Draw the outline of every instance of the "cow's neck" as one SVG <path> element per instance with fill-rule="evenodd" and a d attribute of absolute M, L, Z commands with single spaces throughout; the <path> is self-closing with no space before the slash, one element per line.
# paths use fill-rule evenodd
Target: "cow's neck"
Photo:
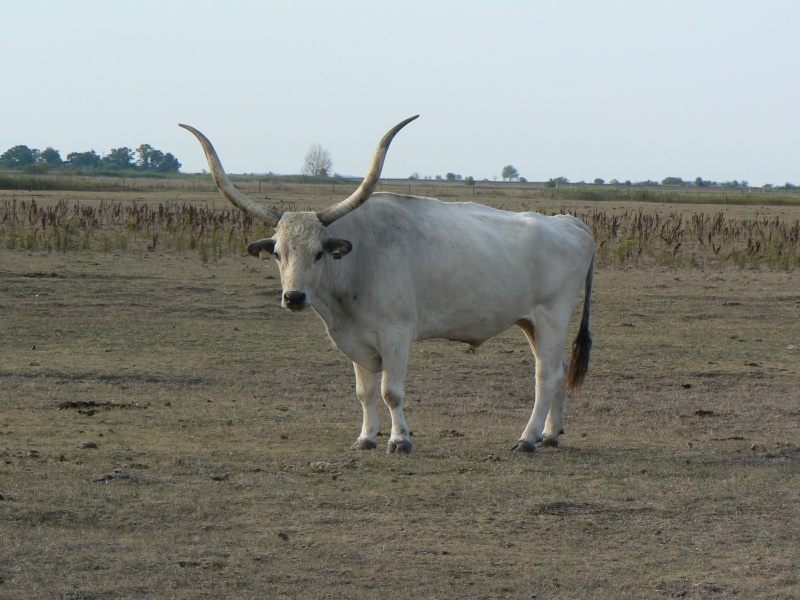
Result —
<path fill-rule="evenodd" d="M 365 327 L 355 324 L 359 319 L 358 290 L 353 289 L 349 276 L 351 268 L 355 268 L 355 264 L 345 264 L 346 258 L 336 265 L 334 272 L 325 273 L 318 287 L 312 307 L 324 322 L 329 336 L 336 346 L 353 361 L 374 373 L 381 369 L 381 358 L 377 349 L 364 338 Z"/>

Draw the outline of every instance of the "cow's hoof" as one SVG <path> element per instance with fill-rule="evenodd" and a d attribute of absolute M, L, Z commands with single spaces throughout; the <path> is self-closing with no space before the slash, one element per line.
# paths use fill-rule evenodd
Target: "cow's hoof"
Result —
<path fill-rule="evenodd" d="M 513 452 L 524 453 L 534 453 L 536 450 L 536 445 L 526 441 L 521 440 L 511 449 Z"/>
<path fill-rule="evenodd" d="M 558 447 L 559 445 L 559 441 L 557 438 L 544 436 L 542 443 L 543 448 L 544 447 Z"/>
<path fill-rule="evenodd" d="M 355 443 L 351 448 L 353 450 L 372 450 L 377 448 L 377 442 L 369 439 L 358 439 Z"/>
<path fill-rule="evenodd" d="M 400 441 L 389 441 L 387 445 L 387 454 L 397 453 L 402 454 L 407 454 L 411 453 L 413 445 L 411 441 L 407 440 L 402 440 Z"/>

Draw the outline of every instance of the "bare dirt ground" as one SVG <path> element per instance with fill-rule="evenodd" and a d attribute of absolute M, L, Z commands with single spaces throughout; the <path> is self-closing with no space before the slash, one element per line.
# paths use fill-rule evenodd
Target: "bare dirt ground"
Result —
<path fill-rule="evenodd" d="M 408 417 L 416 445 L 410 457 L 349 450 L 361 424 L 350 362 L 329 343 L 314 313 L 290 314 L 278 308 L 279 282 L 274 264 L 236 256 L 202 264 L 194 254 L 53 254 L 0 250 L 0 598 L 360 598 L 403 595 L 443 598 L 800 598 L 800 287 L 797 272 L 602 267 L 596 275 L 592 323 L 595 344 L 588 378 L 579 394 L 568 399 L 563 445 L 522 457 L 510 452 L 532 410 L 533 364 L 523 334 L 513 330 L 468 355 L 457 343 L 427 342 L 415 345 L 407 387 Z"/>

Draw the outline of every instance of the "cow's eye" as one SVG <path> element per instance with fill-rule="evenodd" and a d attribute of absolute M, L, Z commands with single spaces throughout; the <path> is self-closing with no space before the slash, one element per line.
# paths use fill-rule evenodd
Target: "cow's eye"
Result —
<path fill-rule="evenodd" d="M 275 255 L 276 260 L 280 261 L 281 260 L 281 256 L 279 252 L 275 251 L 274 253 L 273 251 L 274 257 Z"/>
<path fill-rule="evenodd" d="M 315 257 L 315 261 L 317 261 L 321 260 L 324 254 L 323 251 L 319 251 L 316 255 Z"/>

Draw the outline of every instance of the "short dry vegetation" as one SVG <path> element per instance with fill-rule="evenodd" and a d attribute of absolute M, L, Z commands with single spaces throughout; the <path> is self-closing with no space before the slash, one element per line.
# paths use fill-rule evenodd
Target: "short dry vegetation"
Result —
<path fill-rule="evenodd" d="M 716 258 L 712 246 L 747 248 L 745 236 L 776 235 L 776 224 L 797 222 L 797 208 L 736 207 L 716 217 L 704 208 L 608 203 L 598 212 L 647 227 L 650 242 L 637 258 L 638 230 L 633 229 L 632 256 L 618 260 L 616 245 L 596 273 L 592 325 L 596 346 L 582 392 L 568 399 L 563 445 L 523 457 L 510 452 L 532 410 L 533 364 L 524 336 L 512 330 L 469 354 L 458 344 L 435 341 L 415 345 L 407 386 L 407 414 L 416 445 L 410 457 L 349 450 L 361 425 L 350 363 L 327 341 L 322 324 L 312 313 L 290 314 L 277 306 L 280 284 L 274 264 L 244 257 L 236 243 L 203 259 L 199 249 L 166 244 L 167 227 L 135 237 L 126 217 L 93 229 L 87 249 L 46 247 L 48 224 L 38 230 L 38 247 L 10 246 L 7 225 L 0 263 L 0 598 L 370 598 L 402 594 L 431 598 L 792 598 L 800 597 L 800 292 L 796 264 Z M 644 220 L 658 213 L 667 233 L 680 220 L 684 229 L 674 263 L 658 258 L 656 226 Z M 34 198 L 50 208 L 64 198 L 67 221 L 74 205 L 134 208 L 128 197 Z M 174 199 L 175 216 L 183 201 L 199 214 L 212 203 Z M 676 259 L 691 246 L 700 255 L 696 264 Z M 566 208 L 589 214 L 592 204 L 578 201 Z M 149 216 L 168 199 L 147 199 Z M 702 240 L 687 229 L 701 218 Z M 784 241 L 781 256 L 798 251 Z"/>
<path fill-rule="evenodd" d="M 0 245 L 6 249 L 65 253 L 73 251 L 120 252 L 193 252 L 204 262 L 242 253 L 249 242 L 271 233 L 257 220 L 220 202 L 216 192 L 189 193 L 190 201 L 170 192 L 113 195 L 85 192 L 79 194 L 60 192 L 30 194 L 0 193 Z M 657 203 L 641 204 L 629 200 L 593 202 L 557 197 L 536 201 L 523 196 L 479 198 L 485 204 L 512 211 L 533 210 L 546 213 L 570 212 L 589 224 L 598 242 L 598 265 L 630 264 L 681 267 L 715 267 L 728 264 L 749 268 L 792 269 L 800 267 L 800 219 L 794 206 L 775 206 L 722 208 L 718 203 L 689 209 L 684 205 Z M 259 197 L 280 210 L 315 210 L 333 201 L 334 186 L 277 187 Z M 445 197 L 449 200 L 474 200 L 468 196 Z"/>

